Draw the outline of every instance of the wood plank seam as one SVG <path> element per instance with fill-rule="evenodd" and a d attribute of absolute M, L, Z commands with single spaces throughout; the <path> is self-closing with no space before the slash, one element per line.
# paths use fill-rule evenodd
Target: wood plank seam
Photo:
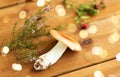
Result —
<path fill-rule="evenodd" d="M 72 70 L 67 71 L 59 74 L 57 75 L 52 76 L 52 77 L 56 77 L 69 73 L 79 70 L 80 70 L 90 67 L 104 63 L 117 59 L 114 57 L 100 62 L 95 63 L 82 67 Z"/>
<path fill-rule="evenodd" d="M 20 4 L 28 3 L 29 2 L 33 2 L 30 0 L 25 0 L 25 1 L 13 4 L 1 7 L 0 6 L 0 10 L 3 9 L 11 7 L 16 6 Z"/>

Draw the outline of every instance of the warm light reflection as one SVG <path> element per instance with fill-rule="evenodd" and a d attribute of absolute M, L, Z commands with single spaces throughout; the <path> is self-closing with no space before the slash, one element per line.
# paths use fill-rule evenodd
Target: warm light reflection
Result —
<path fill-rule="evenodd" d="M 116 56 L 116 60 L 119 61 L 120 61 L 120 54 L 119 52 Z"/>
<path fill-rule="evenodd" d="M 100 55 L 101 58 L 107 58 L 108 54 L 109 53 L 105 50 L 104 49 Z"/>
<path fill-rule="evenodd" d="M 91 26 L 87 29 L 88 33 L 95 34 L 97 32 L 97 28 L 96 25 L 89 25 Z"/>
<path fill-rule="evenodd" d="M 86 30 L 82 30 L 79 32 L 79 36 L 82 38 L 87 38 L 88 36 L 88 32 Z"/>
<path fill-rule="evenodd" d="M 20 11 L 19 14 L 19 18 L 22 19 L 26 18 L 27 14 L 26 11 Z"/>
<path fill-rule="evenodd" d="M 102 47 L 98 47 L 96 46 L 92 48 L 92 54 L 95 55 L 100 56 L 102 58 L 106 58 L 108 56 L 108 52 L 104 49 Z"/>
<path fill-rule="evenodd" d="M 111 17 L 111 21 L 114 25 L 118 25 L 119 24 L 119 20 L 117 16 L 113 16 Z"/>
<path fill-rule="evenodd" d="M 103 48 L 95 46 L 95 47 L 92 48 L 92 54 L 94 55 L 98 55 L 98 56 L 102 53 L 103 49 Z"/>
<path fill-rule="evenodd" d="M 120 34 L 117 32 L 115 32 L 109 36 L 108 39 L 109 43 L 112 44 L 117 43 L 115 42 L 119 41 L 120 37 Z"/>
<path fill-rule="evenodd" d="M 12 69 L 16 71 L 21 71 L 22 69 L 22 65 L 20 64 L 13 63 L 12 65 Z"/>
<path fill-rule="evenodd" d="M 66 15 L 66 11 L 63 5 L 57 5 L 55 8 L 56 11 L 59 16 L 65 16 Z"/>
<path fill-rule="evenodd" d="M 4 46 L 1 52 L 2 57 L 3 56 L 6 56 L 9 52 L 9 47 L 8 46 Z"/>
<path fill-rule="evenodd" d="M 6 16 L 4 17 L 3 18 L 3 23 L 8 23 L 10 19 L 8 18 L 10 17 Z"/>
<path fill-rule="evenodd" d="M 94 77 L 104 77 L 103 73 L 101 72 L 103 71 L 96 70 L 94 73 Z"/>
<path fill-rule="evenodd" d="M 37 6 L 41 7 L 45 5 L 45 0 L 38 0 L 37 2 Z"/>
<path fill-rule="evenodd" d="M 69 32 L 74 32 L 78 29 L 77 28 L 75 24 L 69 24 L 67 27 L 67 28 Z"/>

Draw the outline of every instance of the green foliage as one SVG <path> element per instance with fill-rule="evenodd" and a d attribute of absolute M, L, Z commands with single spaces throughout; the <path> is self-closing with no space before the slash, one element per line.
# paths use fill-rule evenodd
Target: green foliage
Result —
<path fill-rule="evenodd" d="M 80 4 L 77 8 L 72 5 L 74 4 L 70 4 L 72 3 L 68 0 L 64 0 L 63 2 L 66 7 L 71 5 L 70 9 L 71 8 L 73 8 L 75 11 L 77 15 L 75 18 L 76 23 L 78 24 L 87 23 L 87 20 L 92 16 L 94 16 L 98 14 L 100 10 L 101 9 L 105 8 L 105 4 L 104 4 L 103 0 L 101 0 L 99 5 L 94 3 L 96 2 L 95 1 L 97 0 L 95 0 L 88 4 Z"/>
<path fill-rule="evenodd" d="M 6 45 L 11 49 L 9 50 L 13 50 L 15 54 L 16 59 L 21 62 L 29 62 L 33 57 L 37 57 L 38 55 L 36 54 L 37 50 L 39 50 L 40 45 L 42 45 L 47 42 L 43 41 L 44 40 L 39 40 L 36 44 L 35 39 L 43 36 L 49 37 L 47 36 L 50 36 L 50 26 L 46 25 L 45 23 L 45 19 L 46 19 L 43 15 L 47 10 L 48 12 L 48 4 L 45 8 L 41 8 L 39 11 L 29 18 L 25 20 L 24 25 L 24 26 L 16 30 L 16 28 L 20 20 L 16 21 L 16 22 L 13 28 L 13 39 L 9 42 L 6 43 Z M 59 30 L 60 28 L 61 27 L 56 27 L 53 29 Z"/>
<path fill-rule="evenodd" d="M 72 3 L 67 0 L 63 0 L 63 4 L 65 5 L 67 9 L 71 9 L 73 7 Z"/>
<path fill-rule="evenodd" d="M 84 19 L 84 22 L 88 22 L 87 21 L 90 17 L 91 16 L 97 15 L 99 12 L 99 10 L 98 9 L 94 9 L 93 6 L 93 4 L 80 4 L 78 8 L 75 10 L 77 14 L 77 17 L 75 18 L 76 22 L 77 23 L 81 24 Z"/>
<path fill-rule="evenodd" d="M 57 26 L 52 29 L 57 30 L 59 31 L 63 29 L 63 26 L 59 25 Z"/>
<path fill-rule="evenodd" d="M 46 41 L 40 40 L 36 43 L 36 41 L 35 43 L 36 38 L 43 37 L 41 36 L 49 37 L 50 35 L 50 30 L 51 30 L 50 26 L 46 25 L 45 23 L 46 19 L 43 15 L 44 13 L 48 11 L 50 7 L 49 6 L 48 4 L 46 7 L 42 8 L 36 13 L 29 18 L 25 20 L 24 25 L 24 26 L 16 30 L 16 28 L 20 20 L 16 21 L 16 22 L 13 28 L 13 39 L 9 42 L 6 43 L 6 44 L 10 49 L 11 50 L 15 51 L 14 54 L 15 52 L 15 56 L 18 61 L 23 62 L 28 62 L 34 57 L 38 57 L 38 55 L 37 51 L 38 51 L 40 46 L 46 43 Z M 62 28 L 61 26 L 57 26 L 52 29 L 58 30 L 61 30 Z"/>
<path fill-rule="evenodd" d="M 23 62 L 25 63 L 30 61 L 30 59 L 33 59 L 31 58 L 36 57 L 35 55 L 35 51 L 37 50 L 25 49 L 20 49 L 15 51 L 15 56 L 18 61 Z"/>

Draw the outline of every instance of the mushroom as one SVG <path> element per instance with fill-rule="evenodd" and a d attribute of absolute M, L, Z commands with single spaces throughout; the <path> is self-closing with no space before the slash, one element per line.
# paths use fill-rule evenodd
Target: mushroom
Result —
<path fill-rule="evenodd" d="M 80 51 L 81 49 L 81 47 L 79 43 L 74 39 L 66 35 L 61 32 L 55 30 L 51 30 L 50 33 L 57 41 L 58 39 L 58 43 L 48 52 L 40 56 L 35 62 L 33 68 L 34 66 L 34 70 L 38 71 L 36 70 L 44 70 L 48 68 L 50 66 L 56 63 L 58 60 L 63 54 L 67 48 L 68 46 L 71 50 L 76 51 Z"/>

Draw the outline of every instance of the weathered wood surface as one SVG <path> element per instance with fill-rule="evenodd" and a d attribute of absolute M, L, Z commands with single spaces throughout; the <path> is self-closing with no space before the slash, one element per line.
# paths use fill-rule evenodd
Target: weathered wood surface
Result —
<path fill-rule="evenodd" d="M 19 4 L 29 1 L 27 0 L 1 0 L 0 3 L 0 8 L 4 8 L 16 5 L 21 5 Z"/>
<path fill-rule="evenodd" d="M 117 62 L 116 60 L 113 60 L 103 63 L 92 66 L 87 68 L 72 72 L 73 73 L 69 73 L 65 75 L 59 76 L 60 77 L 94 77 L 94 72 L 97 70 L 102 71 L 102 72 L 104 75 L 104 77 L 120 77 L 120 69 L 119 71 L 120 66 L 120 62 Z"/>
<path fill-rule="evenodd" d="M 116 55 L 120 50 L 120 42 L 115 43 L 114 45 L 110 45 L 107 41 L 108 36 L 112 33 L 111 29 L 115 27 L 114 26 L 110 26 L 106 24 L 107 25 L 100 25 L 97 27 L 101 29 L 99 31 L 98 33 L 94 35 L 90 35 L 89 37 L 93 40 L 93 44 L 92 44 L 89 46 L 82 46 L 83 48 L 82 52 L 73 52 L 68 49 L 62 57 L 58 62 L 48 69 L 44 71 L 34 72 L 31 70 L 33 64 L 22 64 L 23 66 L 23 70 L 20 72 L 13 71 L 11 67 L 12 63 L 13 63 L 17 62 L 13 54 L 11 52 L 8 56 L 4 57 L 3 58 L 0 54 L 0 77 L 24 77 L 28 75 L 29 75 L 32 77 L 48 77 L 61 75 L 71 71 L 78 70 L 83 67 L 90 66 L 88 65 L 93 65 L 96 63 L 102 62 L 112 58 L 116 56 Z M 39 9 L 36 5 L 36 2 L 29 2 L 31 3 L 22 4 L 14 6 L 8 8 L 0 9 L 0 44 L 4 39 L 6 40 L 11 38 L 12 36 L 12 31 L 13 25 L 18 18 L 18 15 L 19 11 L 24 10 L 28 11 L 27 12 L 27 17 L 28 17 L 32 14 L 33 14 Z M 46 15 L 48 19 L 47 23 L 51 25 L 52 26 L 56 26 L 60 24 L 64 24 L 71 23 L 74 21 L 74 16 L 76 15 L 72 12 L 68 12 L 68 14 L 64 17 L 59 17 L 55 11 L 55 9 L 54 9 L 57 4 L 61 3 L 62 0 L 55 0 L 51 2 L 52 10 L 48 13 Z M 102 19 L 113 15 L 120 10 L 120 1 L 118 0 L 114 0 L 108 1 L 110 0 L 105 0 L 105 5 L 106 3 L 107 7 L 106 9 L 101 11 L 99 15 L 96 16 L 91 18 L 90 21 L 94 21 Z M 108 57 L 106 58 L 101 58 L 97 56 L 93 56 L 90 52 L 93 46 L 97 46 L 95 45 L 100 46 L 106 49 L 108 53 Z M 90 71 L 88 70 L 86 71 L 88 71 L 87 73 L 89 74 L 83 73 L 85 71 L 80 70 L 80 73 L 84 74 L 80 76 L 92 76 Z M 113 61 L 103 64 L 103 65 L 109 67 L 107 64 L 114 62 L 115 63 L 115 67 L 111 67 L 111 69 L 116 67 L 120 67 L 119 64 Z M 9 17 L 9 19 L 8 23 L 3 23 L 3 19 L 5 16 Z M 74 73 L 75 72 L 68 74 L 68 77 L 73 77 L 76 72 Z M 117 29 L 120 34 L 120 27 Z M 109 68 L 104 68 L 105 70 L 109 70 Z M 92 67 L 88 68 L 85 69 L 92 69 Z M 86 55 L 89 55 L 89 57 L 87 56 L 86 58 Z M 76 36 L 77 37 L 78 37 L 77 33 Z M 100 66 L 98 65 L 99 66 L 94 66 L 96 67 Z M 18 27 L 20 27 L 19 25 Z M 104 29 L 102 29 L 103 27 Z M 67 76 L 66 74 L 65 76 Z M 105 33 L 104 31 L 105 30 Z M 117 71 L 117 68 L 116 69 Z"/>

